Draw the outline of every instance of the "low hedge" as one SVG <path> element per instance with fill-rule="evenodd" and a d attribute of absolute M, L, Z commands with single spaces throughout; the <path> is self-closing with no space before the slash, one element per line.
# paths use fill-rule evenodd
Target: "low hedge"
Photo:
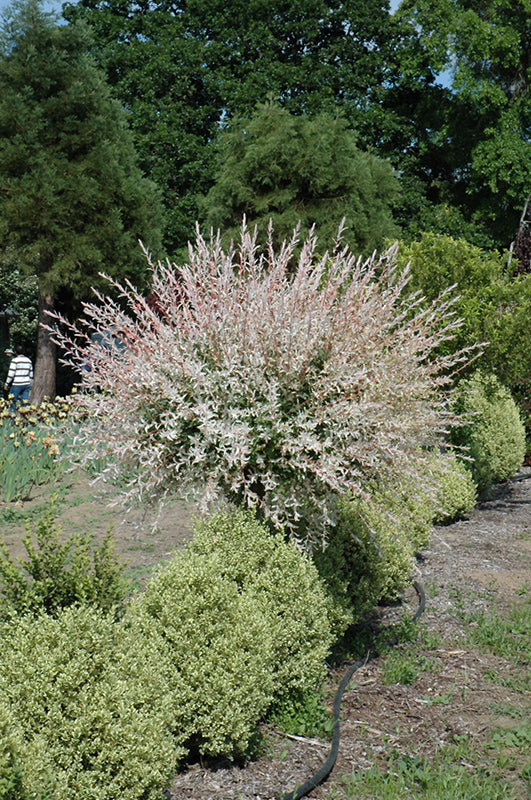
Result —
<path fill-rule="evenodd" d="M 237 510 L 216 515 L 205 522 L 197 522 L 195 539 L 183 552 L 178 554 L 153 577 L 144 593 L 131 604 L 127 617 L 130 625 L 148 638 L 152 630 L 164 637 L 180 686 L 187 686 L 184 697 L 175 691 L 175 726 L 187 732 L 187 746 L 204 755 L 236 757 L 246 752 L 260 719 L 278 696 L 296 689 L 319 685 L 325 673 L 325 661 L 333 640 L 328 616 L 329 606 L 325 591 L 311 561 L 279 535 L 274 536 L 249 513 Z"/>
<path fill-rule="evenodd" d="M 362 498 L 343 498 L 338 505 L 338 523 L 330 535 L 327 547 L 322 551 L 316 551 L 313 556 L 319 573 L 328 587 L 337 604 L 350 614 L 352 623 L 360 622 L 375 604 L 384 599 L 396 599 L 410 582 L 414 569 L 414 548 L 408 538 L 408 529 L 405 522 L 409 515 L 398 515 L 385 511 L 381 506 Z"/>
<path fill-rule="evenodd" d="M 169 679 L 172 695 L 173 728 L 180 731 L 186 740 L 186 748 L 204 755 L 235 757 L 245 752 L 259 720 L 271 702 L 273 694 L 272 677 L 272 645 L 265 613 L 253 597 L 239 592 L 237 584 L 223 574 L 223 562 L 216 553 L 204 555 L 187 552 L 177 554 L 150 582 L 145 592 L 136 598 L 128 610 L 126 621 L 139 636 L 148 642 L 153 634 L 163 637 L 173 672 Z"/>
<path fill-rule="evenodd" d="M 465 517 L 473 510 L 477 501 L 477 487 L 469 469 L 465 465 L 455 453 L 451 452 L 434 458 L 432 468 L 432 474 L 437 486 L 436 495 L 436 501 L 433 522 L 446 524 Z"/>
<path fill-rule="evenodd" d="M 267 615 L 273 647 L 273 676 L 275 693 L 295 688 L 304 690 L 318 685 L 324 676 L 324 665 L 336 633 L 343 630 L 348 623 L 346 617 L 331 605 L 311 557 L 303 553 L 290 541 L 286 541 L 281 534 L 272 535 L 268 528 L 246 511 L 235 510 L 230 513 L 219 514 L 196 524 L 194 538 L 190 546 L 191 552 L 205 554 L 216 552 L 223 563 L 223 574 L 236 582 L 240 590 L 253 596 Z"/>

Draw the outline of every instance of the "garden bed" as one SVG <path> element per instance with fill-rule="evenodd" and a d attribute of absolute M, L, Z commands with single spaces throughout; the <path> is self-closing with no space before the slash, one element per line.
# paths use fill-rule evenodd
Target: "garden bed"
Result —
<path fill-rule="evenodd" d="M 471 772 L 483 768 L 500 784 L 500 796 L 520 800 L 528 797 L 529 781 L 524 769 L 531 750 L 531 731 L 525 722 L 530 710 L 529 674 L 511 651 L 502 655 L 480 645 L 485 620 L 503 623 L 517 609 L 530 611 L 531 591 L 531 467 L 524 467 L 513 480 L 496 487 L 491 499 L 478 505 L 468 520 L 437 528 L 418 565 L 418 577 L 426 586 L 427 608 L 418 625 L 418 638 L 365 665 L 355 675 L 342 701 L 340 753 L 330 777 L 309 796 L 326 800 L 367 796 L 349 785 L 350 774 L 373 768 L 389 770 L 389 757 L 452 765 Z M 21 539 L 26 524 L 36 520 L 55 491 L 57 516 L 65 536 L 89 530 L 99 540 L 112 527 L 116 553 L 128 563 L 127 571 L 138 587 L 143 585 L 156 564 L 166 559 L 191 536 L 190 527 L 194 506 L 172 500 L 156 517 L 155 511 L 126 513 L 109 505 L 83 473 L 64 477 L 56 486 L 33 490 L 31 499 L 0 506 L 1 533 L 13 555 L 24 555 Z M 305 781 L 325 762 L 330 744 L 313 737 L 290 738 L 265 726 L 258 758 L 242 766 L 224 762 L 191 763 L 177 775 L 168 796 L 172 800 L 230 800 L 269 800 Z M 416 597 L 413 589 L 402 605 L 375 609 L 373 623 L 391 623 L 416 606 Z M 337 685 L 348 666 L 347 661 L 330 672 L 327 688 L 330 705 Z"/>

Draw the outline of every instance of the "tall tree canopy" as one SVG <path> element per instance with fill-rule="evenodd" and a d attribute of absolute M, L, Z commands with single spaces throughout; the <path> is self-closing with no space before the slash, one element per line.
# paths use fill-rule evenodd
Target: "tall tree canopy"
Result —
<path fill-rule="evenodd" d="M 232 117 L 251 117 L 257 104 L 272 97 L 291 113 L 302 116 L 341 112 L 357 133 L 359 147 L 391 160 L 400 176 L 402 198 L 397 217 L 406 235 L 415 239 L 424 229 L 465 238 L 484 247 L 508 247 L 513 238 L 529 187 L 530 163 L 530 0 L 402 0 L 398 11 L 390 15 L 388 0 L 252 0 L 224 3 L 219 0 L 151 0 L 82 0 L 64 6 L 67 19 L 86 18 L 94 28 L 97 42 L 94 52 L 127 109 L 143 169 L 162 187 L 167 216 L 166 243 L 172 254 L 191 237 L 198 210 L 197 198 L 211 188 L 216 135 Z"/>
<path fill-rule="evenodd" d="M 531 159 L 531 0 L 437 0 L 403 0 L 397 13 L 406 39 L 402 51 L 401 72 L 419 75 L 429 66 L 431 73 L 446 71 L 449 88 L 439 88 L 437 106 L 430 102 L 430 113 L 425 116 L 416 105 L 411 113 L 427 126 L 422 145 L 425 157 L 425 183 L 430 200 L 445 212 L 450 227 L 459 216 L 461 229 L 448 232 L 466 234 L 486 243 L 509 246 L 516 231 L 524 202 L 530 191 Z M 444 228 L 444 220 L 439 220 L 439 229 Z"/>
<path fill-rule="evenodd" d="M 235 0 L 229 4 L 220 0 L 177 0 L 173 3 L 139 0 L 84 0 L 64 7 L 68 19 L 84 18 L 95 28 L 98 56 L 119 96 L 130 111 L 132 127 L 142 166 L 162 188 L 167 211 L 166 243 L 171 252 L 185 244 L 192 234 L 197 211 L 197 194 L 208 191 L 211 184 L 212 141 L 216 139 L 220 124 L 236 115 L 251 116 L 257 103 L 273 96 L 292 113 L 312 115 L 321 111 L 345 108 L 349 121 L 366 128 L 382 87 L 389 76 L 389 54 L 392 40 L 388 0 L 270 0 Z"/>
<path fill-rule="evenodd" d="M 275 238 L 280 242 L 289 236 L 300 221 L 304 238 L 313 224 L 322 246 L 336 238 L 342 218 L 346 223 L 345 239 L 355 251 L 367 254 L 383 246 L 385 239 L 397 235 L 398 229 L 392 219 L 391 208 L 398 195 L 398 182 L 389 163 L 357 148 L 355 135 L 343 118 L 324 112 L 313 117 L 293 115 L 277 104 L 268 103 L 258 107 L 252 118 L 235 118 L 220 138 L 214 173 L 215 181 L 204 202 L 206 224 L 225 232 L 226 237 L 238 236 L 243 214 L 251 226 L 256 224 L 264 235 L 272 219 Z"/>
<path fill-rule="evenodd" d="M 100 270 L 122 278 L 128 275 L 140 284 L 144 263 L 138 244 L 139 237 L 149 246 L 158 247 L 160 240 L 160 202 L 155 184 L 143 178 L 137 164 L 133 142 L 120 104 L 112 96 L 103 72 L 96 66 L 90 54 L 91 40 L 86 24 L 58 25 L 55 17 L 42 11 L 38 0 L 25 0 L 14 4 L 3 16 L 0 43 L 0 247 L 15 247 L 20 268 L 38 277 L 40 298 L 40 319 L 45 319 L 45 311 L 59 303 L 71 305 L 89 296 Z M 37 401 L 55 392 L 55 362 L 53 348 L 47 331 L 40 327 L 33 398 Z"/>

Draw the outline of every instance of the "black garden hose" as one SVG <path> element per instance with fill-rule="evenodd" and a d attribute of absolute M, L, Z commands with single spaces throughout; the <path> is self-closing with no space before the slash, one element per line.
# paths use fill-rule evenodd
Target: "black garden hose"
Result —
<path fill-rule="evenodd" d="M 281 793 L 278 800 L 299 800 L 323 782 L 332 770 L 338 754 L 340 734 L 339 725 L 339 718 L 341 702 L 343 694 L 354 673 L 371 660 L 380 654 L 375 651 L 369 651 L 364 657 L 350 666 L 340 683 L 334 699 L 333 712 L 332 742 L 328 758 L 321 768 L 307 781 L 301 786 L 286 794 Z M 425 591 L 421 584 L 415 581 L 413 585 L 419 599 L 419 606 L 411 622 L 416 622 L 423 612 L 426 604 Z M 396 635 L 385 644 L 386 649 L 396 645 L 399 637 Z"/>

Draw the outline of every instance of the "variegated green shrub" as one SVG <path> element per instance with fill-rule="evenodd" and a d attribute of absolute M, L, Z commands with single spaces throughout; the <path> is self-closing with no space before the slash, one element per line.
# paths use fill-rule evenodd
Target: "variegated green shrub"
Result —
<path fill-rule="evenodd" d="M 182 732 L 188 748 L 206 755 L 232 757 L 244 753 L 260 719 L 269 705 L 273 695 L 273 650 L 266 612 L 251 594 L 240 592 L 236 582 L 224 574 L 223 560 L 217 552 L 205 555 L 187 552 L 179 553 L 152 578 L 145 591 L 130 606 L 126 619 L 138 637 L 148 641 L 153 634 L 163 637 L 174 674 L 169 679 L 173 697 L 172 714 L 173 728 Z"/>
<path fill-rule="evenodd" d="M 345 627 L 347 620 L 334 612 L 311 558 L 301 553 L 293 544 L 280 534 L 273 534 L 249 512 L 235 510 L 229 513 L 217 514 L 196 525 L 196 532 L 190 547 L 193 552 L 205 555 L 211 552 L 219 554 L 223 565 L 223 574 L 236 582 L 240 591 L 251 595 L 266 614 L 273 650 L 274 693 L 311 688 L 318 685 L 324 676 L 324 665 L 332 643 L 332 630 L 337 631 Z"/>
<path fill-rule="evenodd" d="M 467 516 L 475 507 L 477 500 L 477 487 L 469 469 L 465 465 L 454 453 L 449 453 L 443 459 L 439 458 L 435 459 L 433 464 L 434 476 L 438 486 L 437 493 L 437 503 L 435 507 L 434 522 L 439 523 L 447 523 Z"/>
<path fill-rule="evenodd" d="M 389 509 L 389 501 L 381 498 L 378 505 L 360 498 L 343 498 L 338 505 L 338 523 L 330 536 L 328 546 L 322 551 L 314 550 L 313 557 L 320 573 L 336 601 L 350 613 L 352 622 L 359 622 L 377 602 L 384 598 L 395 599 L 411 581 L 414 570 L 414 549 L 408 537 L 408 514 L 398 515 L 391 510 L 384 511 L 381 504 L 386 502 Z"/>
<path fill-rule="evenodd" d="M 153 634 L 148 646 L 110 618 L 92 608 L 68 608 L 56 618 L 44 614 L 39 617 L 15 617 L 0 625 L 0 695 L 2 706 L 2 724 L 16 755 L 14 765 L 19 770 L 23 788 L 28 798 L 39 797 L 43 787 L 49 786 L 52 800 L 160 800 L 161 792 L 168 786 L 177 763 L 184 753 L 178 733 L 171 729 L 170 700 L 165 672 L 169 668 L 165 649 Z"/>
<path fill-rule="evenodd" d="M 455 445 L 467 448 L 467 452 L 471 460 L 463 462 L 469 467 L 480 493 L 487 491 L 492 484 L 505 480 L 513 476 L 523 463 L 525 455 L 525 429 L 517 407 L 508 389 L 504 387 L 494 375 L 478 372 L 458 383 L 454 399 L 454 407 L 458 413 L 470 415 L 469 424 L 453 429 L 452 440 Z"/>
<path fill-rule="evenodd" d="M 233 756 L 244 753 L 259 722 L 275 699 L 290 692 L 318 687 L 325 674 L 325 662 L 333 641 L 330 618 L 332 607 L 311 559 L 279 534 L 274 535 L 249 512 L 236 510 L 219 513 L 205 521 L 196 523 L 196 534 L 191 544 L 161 569 L 150 582 L 145 592 L 133 602 L 128 612 L 129 624 L 148 639 L 152 630 L 164 637 L 173 663 L 179 686 L 175 692 L 175 725 L 186 732 L 188 745 L 203 754 Z"/>

